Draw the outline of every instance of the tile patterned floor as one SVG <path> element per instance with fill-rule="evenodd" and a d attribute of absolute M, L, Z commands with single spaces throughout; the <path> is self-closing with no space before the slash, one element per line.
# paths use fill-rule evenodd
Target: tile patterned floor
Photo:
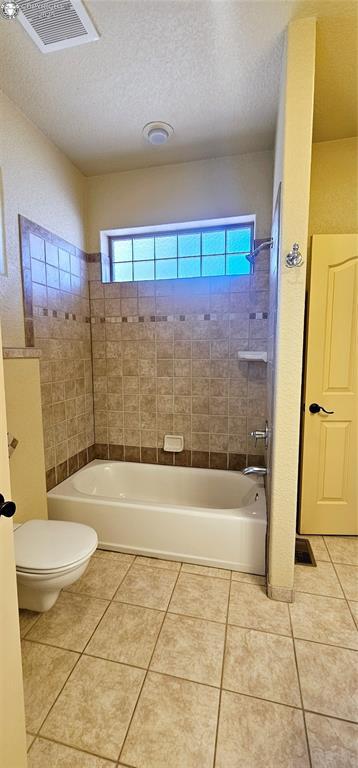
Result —
<path fill-rule="evenodd" d="M 53 608 L 43 615 L 21 610 L 20 621 L 23 644 L 24 682 L 30 768 L 230 768 L 358 768 L 358 740 L 358 541 L 351 538 L 311 536 L 318 568 L 296 567 L 296 602 L 292 605 L 271 601 L 266 597 L 263 577 L 98 550 L 84 576 L 68 591 L 64 591 Z"/>

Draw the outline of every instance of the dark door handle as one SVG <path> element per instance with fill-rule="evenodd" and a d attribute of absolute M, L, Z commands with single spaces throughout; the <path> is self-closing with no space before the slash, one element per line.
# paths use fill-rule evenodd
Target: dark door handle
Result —
<path fill-rule="evenodd" d="M 322 411 L 325 413 L 330 415 L 334 413 L 334 411 L 329 411 L 327 410 L 323 407 L 316 403 L 311 403 L 309 407 L 309 411 L 313 414 L 320 413 L 318 412 Z"/>
<path fill-rule="evenodd" d="M 9 518 L 13 516 L 15 514 L 16 510 L 16 504 L 12 501 L 5 501 L 4 497 L 1 493 L 0 496 L 0 516 L 3 516 Z"/>

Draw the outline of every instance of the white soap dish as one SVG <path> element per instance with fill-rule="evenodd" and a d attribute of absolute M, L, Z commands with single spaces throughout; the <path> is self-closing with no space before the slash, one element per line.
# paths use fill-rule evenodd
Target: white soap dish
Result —
<path fill-rule="evenodd" d="M 248 361 L 250 362 L 259 361 L 267 363 L 267 351 L 247 351 L 243 350 L 238 352 L 238 359 L 242 361 Z"/>
<path fill-rule="evenodd" d="M 184 450 L 184 439 L 182 435 L 165 435 L 164 440 L 164 451 L 178 453 Z"/>

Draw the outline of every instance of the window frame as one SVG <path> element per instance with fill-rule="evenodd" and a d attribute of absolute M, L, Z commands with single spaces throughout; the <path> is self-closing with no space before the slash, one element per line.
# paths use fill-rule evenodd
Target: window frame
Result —
<path fill-rule="evenodd" d="M 154 262 L 154 277 L 143 280 L 147 282 L 155 282 L 165 280 L 178 280 L 206 278 L 202 273 L 203 256 L 225 256 L 225 275 L 213 275 L 209 277 L 235 277 L 240 275 L 231 275 L 226 272 L 227 262 L 227 257 L 231 255 L 227 250 L 227 232 L 231 230 L 244 229 L 250 229 L 250 235 L 251 251 L 254 247 L 255 229 L 255 220 L 252 216 L 245 221 L 243 216 L 242 220 L 235 223 L 225 223 L 225 220 L 214 220 L 211 225 L 206 222 L 204 226 L 190 226 L 190 221 L 182 225 L 174 225 L 170 228 L 154 227 L 142 232 L 134 227 L 135 231 L 126 230 L 124 234 L 108 234 L 108 249 L 110 273 L 110 282 L 116 283 L 127 282 L 132 283 L 144 281 L 134 279 L 134 264 Z M 155 238 L 163 236 L 174 236 L 177 240 L 176 257 L 165 259 L 158 259 L 159 262 L 170 261 L 176 261 L 178 267 L 180 261 L 193 258 L 200 258 L 200 274 L 194 277 L 179 277 L 178 272 L 176 277 L 156 278 L 156 265 Z M 132 261 L 122 262 L 116 261 L 113 257 L 113 244 L 118 241 L 129 240 L 143 239 L 152 237 L 154 241 L 154 258 L 134 260 L 132 247 Z M 215 231 L 224 230 L 225 234 L 225 252 L 214 254 L 202 254 L 202 234 Z M 200 234 L 200 253 L 196 256 L 178 256 L 178 235 Z M 124 281 L 114 279 L 113 265 L 117 263 L 132 264 L 132 280 Z M 232 255 L 245 254 L 249 251 L 236 251 Z M 252 265 L 247 274 L 252 274 Z"/>

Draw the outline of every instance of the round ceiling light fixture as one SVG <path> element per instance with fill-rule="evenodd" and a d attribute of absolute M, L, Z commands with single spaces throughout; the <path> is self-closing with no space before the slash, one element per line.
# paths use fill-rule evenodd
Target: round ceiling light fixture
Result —
<path fill-rule="evenodd" d="M 19 4 L 13 0 L 7 0 L 1 4 L 0 9 L 1 15 L 5 20 L 11 20 L 15 19 L 18 15 L 20 8 Z"/>
<path fill-rule="evenodd" d="M 161 146 L 167 142 L 174 132 L 173 127 L 167 123 L 161 122 L 150 122 L 144 126 L 142 133 L 144 137 L 148 142 L 154 146 Z"/>

